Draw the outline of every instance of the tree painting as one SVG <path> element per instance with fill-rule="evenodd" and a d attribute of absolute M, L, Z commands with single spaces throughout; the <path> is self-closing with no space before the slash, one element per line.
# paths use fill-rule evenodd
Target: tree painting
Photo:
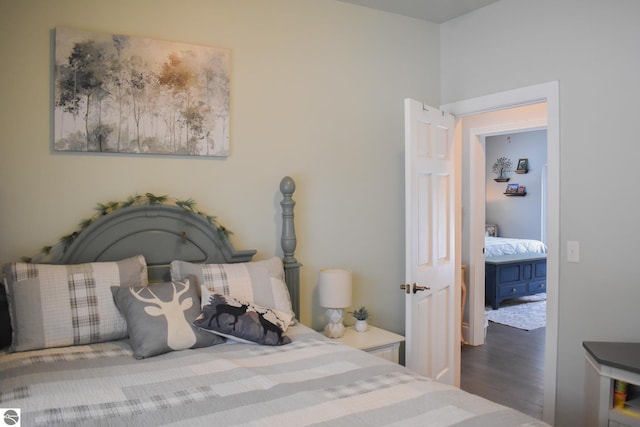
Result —
<path fill-rule="evenodd" d="M 56 151 L 157 154 L 221 157 L 229 156 L 229 81 L 230 53 L 228 49 L 200 46 L 135 37 L 88 32 L 67 28 L 57 28 L 55 34 L 54 147 Z"/>

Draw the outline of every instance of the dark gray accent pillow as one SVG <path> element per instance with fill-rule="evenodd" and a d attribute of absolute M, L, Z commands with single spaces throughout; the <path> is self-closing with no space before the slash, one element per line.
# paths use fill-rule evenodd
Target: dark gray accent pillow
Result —
<path fill-rule="evenodd" d="M 219 294 L 210 295 L 209 303 L 204 306 L 202 314 L 193 324 L 206 331 L 239 341 L 276 346 L 287 344 L 291 342 L 290 338 L 284 334 L 291 319 L 286 314 L 267 308 L 262 307 L 227 296 Z"/>
<path fill-rule="evenodd" d="M 11 336 L 12 332 L 7 298 L 5 289 L 4 285 L 0 282 L 0 349 L 5 347 L 11 344 Z"/>
<path fill-rule="evenodd" d="M 224 342 L 223 338 L 198 330 L 192 324 L 200 313 L 200 303 L 193 280 L 186 280 L 152 284 L 148 286 L 116 287 L 111 288 L 115 302 L 125 319 L 134 355 L 138 359 L 149 357 L 177 350 L 210 346 Z"/>

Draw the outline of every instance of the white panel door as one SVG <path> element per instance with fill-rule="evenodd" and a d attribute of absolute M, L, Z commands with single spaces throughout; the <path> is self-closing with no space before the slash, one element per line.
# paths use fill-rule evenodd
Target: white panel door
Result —
<path fill-rule="evenodd" d="M 457 262 L 455 247 L 455 155 L 453 141 L 453 116 L 414 100 L 405 99 L 405 186 L 406 234 L 405 245 L 406 269 L 405 273 L 406 341 L 406 365 L 413 370 L 442 382 L 453 384 L 459 380 L 459 368 L 455 362 L 455 345 L 460 345 L 455 318 L 459 314 L 460 304 L 456 304 L 455 267 Z"/>

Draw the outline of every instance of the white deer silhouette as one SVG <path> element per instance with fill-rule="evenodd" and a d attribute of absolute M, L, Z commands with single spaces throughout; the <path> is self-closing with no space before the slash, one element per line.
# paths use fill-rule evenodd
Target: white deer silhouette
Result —
<path fill-rule="evenodd" d="M 193 306 L 193 298 L 189 297 L 180 302 L 180 298 L 188 289 L 189 285 L 187 282 L 183 289 L 178 291 L 176 287 L 176 283 L 172 281 L 173 291 L 173 297 L 170 301 L 164 302 L 152 291 L 151 286 L 144 287 L 137 292 L 130 288 L 130 291 L 135 298 L 145 303 L 156 304 L 144 307 L 145 312 L 151 316 L 165 316 L 167 323 L 167 346 L 173 350 L 178 350 L 190 348 L 196 343 L 196 336 L 191 326 L 185 317 L 184 312 Z M 154 297 L 152 298 L 142 296 L 141 293 L 145 289 Z"/>

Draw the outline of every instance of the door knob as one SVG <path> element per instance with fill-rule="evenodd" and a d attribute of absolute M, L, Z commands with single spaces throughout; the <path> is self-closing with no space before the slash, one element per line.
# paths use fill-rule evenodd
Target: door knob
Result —
<path fill-rule="evenodd" d="M 411 293 L 412 288 L 414 294 L 420 291 L 430 290 L 430 286 L 422 286 L 418 285 L 415 283 L 411 284 L 413 285 L 407 284 L 402 284 L 400 285 L 400 289 L 404 290 L 407 294 Z"/>
<path fill-rule="evenodd" d="M 420 286 L 414 283 L 413 286 L 413 292 L 414 294 L 420 291 L 430 290 L 430 287 L 428 286 Z"/>

